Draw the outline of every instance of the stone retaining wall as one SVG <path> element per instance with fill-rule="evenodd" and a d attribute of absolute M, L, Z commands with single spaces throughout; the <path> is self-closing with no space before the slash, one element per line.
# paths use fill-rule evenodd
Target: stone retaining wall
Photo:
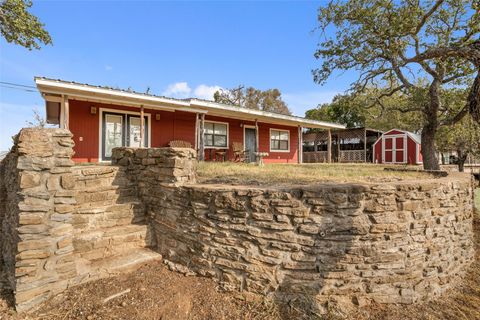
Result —
<path fill-rule="evenodd" d="M 152 166 L 154 162 L 149 153 L 143 152 L 141 157 L 133 151 L 119 149 L 114 155 L 114 162 L 127 164 L 127 173 L 141 188 L 142 200 L 148 208 L 157 240 L 157 248 L 171 268 L 186 273 L 194 273 L 215 278 L 226 289 L 251 291 L 265 294 L 275 292 L 282 298 L 311 294 L 319 302 L 333 300 L 362 305 L 370 301 L 381 303 L 411 303 L 438 295 L 448 288 L 473 259 L 472 226 L 473 210 L 471 181 L 467 175 L 455 179 L 447 178 L 405 182 L 374 184 L 323 184 L 285 189 L 193 184 L 193 180 L 184 179 L 185 184 L 174 187 L 158 184 Z"/>
<path fill-rule="evenodd" d="M 57 129 L 23 129 L 17 137 L 12 151 L 0 164 L 0 211 L 2 259 L 15 295 L 17 310 L 27 310 L 68 287 L 112 274 L 117 268 L 119 256 L 130 260 L 130 255 L 149 247 L 161 253 L 170 268 L 185 273 L 212 277 L 227 290 L 243 290 L 267 294 L 274 293 L 280 298 L 312 296 L 320 303 L 331 299 L 361 305 L 373 301 L 385 303 L 411 303 L 437 295 L 452 285 L 457 276 L 473 260 L 472 229 L 472 215 L 473 207 L 471 182 L 466 175 L 456 180 L 449 177 L 422 181 L 375 184 L 320 184 L 286 189 L 196 184 L 196 154 L 192 149 L 170 148 L 144 149 L 123 148 L 113 149 L 113 165 L 75 166 L 71 160 L 73 142 L 69 131 Z"/>
<path fill-rule="evenodd" d="M 363 304 L 370 300 L 381 303 L 411 303 L 440 294 L 473 258 L 472 233 L 472 207 L 469 181 L 435 181 L 418 184 L 380 185 L 321 185 L 288 190 L 249 188 L 231 188 L 197 185 L 159 191 L 155 199 L 154 223 L 159 251 L 166 259 L 187 267 L 196 273 L 216 278 L 224 288 L 267 293 L 276 291 L 288 298 L 310 294 L 322 303 L 330 299 L 351 301 L 357 304 Z"/>

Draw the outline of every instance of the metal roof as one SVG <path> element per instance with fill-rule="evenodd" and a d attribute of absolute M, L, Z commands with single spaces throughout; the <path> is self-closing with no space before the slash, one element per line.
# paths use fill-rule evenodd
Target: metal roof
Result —
<path fill-rule="evenodd" d="M 334 123 L 301 118 L 303 117 L 293 116 L 276 113 L 250 109 L 234 105 L 228 105 L 206 100 L 194 98 L 183 99 L 179 99 L 162 96 L 136 92 L 132 90 L 127 90 L 105 86 L 99 86 L 58 79 L 53 79 L 42 77 L 35 77 L 35 82 L 39 90 L 46 100 L 52 95 L 57 97 L 66 95 L 70 98 L 81 100 L 94 101 L 98 101 L 115 104 L 120 103 L 133 106 L 138 106 L 142 105 L 148 108 L 171 111 L 177 110 L 182 111 L 211 114 L 216 116 L 220 116 L 248 120 L 257 120 L 261 122 L 268 122 L 289 125 L 301 126 L 311 128 L 342 129 L 346 126 Z"/>

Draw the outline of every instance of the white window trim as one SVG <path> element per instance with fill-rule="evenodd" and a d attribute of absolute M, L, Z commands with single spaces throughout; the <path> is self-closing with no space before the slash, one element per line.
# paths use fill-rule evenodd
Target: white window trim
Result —
<path fill-rule="evenodd" d="M 228 150 L 229 148 L 229 123 L 227 122 L 215 121 L 209 120 L 205 120 L 204 123 L 204 125 L 208 123 L 212 123 L 225 124 L 226 126 L 226 137 L 227 143 L 225 147 L 211 146 L 206 145 L 206 141 L 205 137 L 206 133 L 204 131 L 204 138 L 203 136 L 204 142 L 204 148 L 207 149 L 224 149 Z"/>
<path fill-rule="evenodd" d="M 102 148 L 102 133 L 103 125 L 102 121 L 103 117 L 103 113 L 106 112 L 121 114 L 128 115 L 126 114 L 135 115 L 139 117 L 140 117 L 140 112 L 127 111 L 123 110 L 106 108 L 99 108 L 99 127 L 98 144 L 99 142 L 98 156 L 99 162 L 110 162 L 110 160 L 105 160 L 103 159 Z M 148 136 L 147 147 L 150 148 L 151 146 L 151 139 L 152 135 L 151 126 L 151 114 L 149 113 L 144 113 L 144 114 L 148 119 L 148 132 L 149 132 Z"/>
<path fill-rule="evenodd" d="M 291 142 L 290 134 L 290 130 L 286 129 L 282 129 L 270 128 L 269 131 L 269 152 L 276 153 L 288 153 L 290 152 Z M 288 132 L 288 149 L 286 150 L 281 150 L 271 149 L 272 131 Z"/>

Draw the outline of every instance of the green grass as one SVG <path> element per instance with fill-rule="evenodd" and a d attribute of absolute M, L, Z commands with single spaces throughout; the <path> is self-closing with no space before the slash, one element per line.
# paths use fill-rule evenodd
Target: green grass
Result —
<path fill-rule="evenodd" d="M 410 172 L 384 171 L 385 166 L 369 164 L 268 164 L 262 167 L 251 164 L 228 162 L 199 162 L 198 173 L 200 182 L 209 183 L 246 184 L 263 185 L 286 184 L 302 184 L 328 182 L 380 182 L 410 180 L 425 178 L 432 178 L 429 174 L 418 172 Z"/>

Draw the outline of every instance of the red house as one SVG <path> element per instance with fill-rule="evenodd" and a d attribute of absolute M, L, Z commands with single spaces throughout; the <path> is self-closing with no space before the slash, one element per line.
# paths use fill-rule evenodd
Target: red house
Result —
<path fill-rule="evenodd" d="M 375 143 L 373 147 L 374 149 L 374 163 L 393 164 L 408 164 L 413 165 L 418 164 L 422 164 L 423 160 L 421 152 L 421 139 L 419 135 L 411 132 L 396 129 L 392 129 L 381 136 Z"/>
<path fill-rule="evenodd" d="M 233 143 L 240 144 L 251 153 L 249 159 L 254 158 L 254 152 L 264 152 L 269 154 L 263 158 L 266 163 L 302 163 L 302 128 L 318 128 L 322 129 L 345 128 L 341 125 L 234 106 L 197 99 L 176 99 L 122 90 L 37 77 L 35 81 L 38 89 L 45 100 L 47 122 L 70 130 L 74 134 L 75 148 L 74 162 L 90 162 L 109 161 L 112 148 L 120 146 L 143 147 L 166 147 L 171 141 L 178 140 L 187 142 L 198 151 L 199 160 L 217 160 L 220 153 L 222 160 L 234 160 Z"/>

